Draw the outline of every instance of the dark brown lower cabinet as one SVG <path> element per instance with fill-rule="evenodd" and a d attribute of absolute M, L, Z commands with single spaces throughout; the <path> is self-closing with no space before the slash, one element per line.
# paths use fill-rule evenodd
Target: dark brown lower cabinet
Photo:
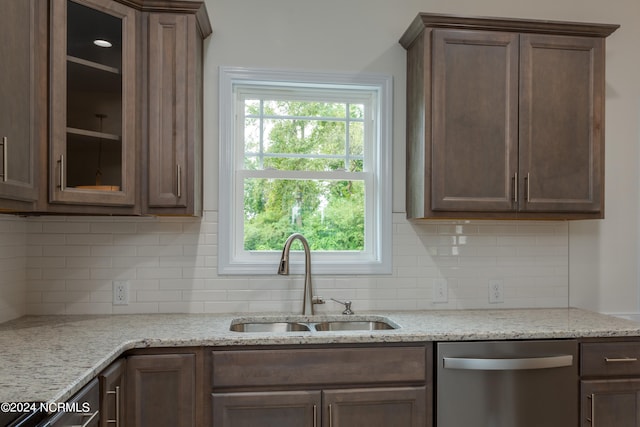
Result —
<path fill-rule="evenodd" d="M 240 349 L 233 348 L 217 349 L 211 352 L 212 380 L 212 427 L 432 427 L 432 346 L 428 345 L 332 346 L 269 347 Z"/>
<path fill-rule="evenodd" d="M 323 419 L 322 426 L 329 427 L 384 427 L 388 426 L 401 427 L 426 427 L 426 387 L 366 388 L 339 390 L 327 390 L 323 392 Z"/>
<path fill-rule="evenodd" d="M 581 427 L 635 427 L 640 426 L 640 379 L 619 379 L 617 380 L 598 380 L 581 382 Z"/>
<path fill-rule="evenodd" d="M 426 387 L 394 387 L 390 388 L 366 388 L 333 390 L 231 393 L 213 393 L 213 423 L 215 427 L 314 427 L 318 426 L 329 427 L 389 427 L 424 427 L 426 422 L 425 406 L 426 398 Z"/>
<path fill-rule="evenodd" d="M 585 341 L 581 345 L 581 380 L 580 384 L 581 408 L 580 427 L 635 427 L 640 426 L 640 342 L 636 337 L 626 339 L 594 340 Z"/>
<path fill-rule="evenodd" d="M 253 427 L 257 426 L 266 427 L 311 427 L 320 426 L 321 391 L 286 391 L 276 392 L 269 392 L 214 393 L 212 397 L 213 405 L 213 425 L 217 427 Z"/>
<path fill-rule="evenodd" d="M 126 366 L 126 359 L 122 358 L 117 360 L 98 375 L 100 387 L 100 427 L 124 427 L 124 407 L 126 400 L 126 396 L 125 392 L 126 388 L 125 378 Z"/>
<path fill-rule="evenodd" d="M 136 355 L 127 357 L 127 369 L 126 374 L 127 388 L 126 425 L 133 427 L 196 427 L 196 354 L 159 354 L 157 355 Z"/>

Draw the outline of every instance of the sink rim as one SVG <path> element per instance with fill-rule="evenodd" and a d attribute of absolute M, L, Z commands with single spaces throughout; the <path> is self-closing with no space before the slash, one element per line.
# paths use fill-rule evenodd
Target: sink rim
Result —
<path fill-rule="evenodd" d="M 335 332 L 343 333 L 350 332 L 365 332 L 369 333 L 374 332 L 391 332 L 400 329 L 402 327 L 392 320 L 384 316 L 367 314 L 356 314 L 352 315 L 315 315 L 311 316 L 297 315 L 260 315 L 240 317 L 232 319 L 229 329 L 232 332 L 245 334 L 250 333 L 260 333 L 283 334 L 302 333 L 306 334 L 313 333 L 318 333 L 325 334 Z M 298 325 L 306 327 L 308 329 L 276 330 L 252 331 L 234 330 L 237 325 L 246 325 L 248 324 L 256 324 L 273 325 L 277 324 Z M 376 324 L 382 326 L 379 328 L 354 328 L 318 329 L 317 325 L 336 324 L 345 324 L 347 323 L 363 323 Z"/>
<path fill-rule="evenodd" d="M 339 320 L 337 321 L 331 321 L 316 323 L 314 325 L 314 330 L 318 332 L 334 332 L 338 331 L 342 332 L 351 331 L 388 331 L 396 329 L 393 325 L 386 321 L 374 320 Z M 364 324 L 362 328 L 355 326 L 358 324 Z M 331 328 L 334 326 L 339 326 L 335 329 Z"/>
<path fill-rule="evenodd" d="M 303 332 L 309 332 L 311 329 L 308 324 L 297 322 L 263 322 L 251 321 L 249 322 L 244 322 L 232 323 L 229 328 L 230 331 L 244 333 L 280 333 Z M 265 325 L 264 331 L 256 325 Z M 249 330 L 244 330 L 239 328 L 246 328 L 249 327 Z M 257 326 L 257 330 L 252 330 L 250 329 Z"/>

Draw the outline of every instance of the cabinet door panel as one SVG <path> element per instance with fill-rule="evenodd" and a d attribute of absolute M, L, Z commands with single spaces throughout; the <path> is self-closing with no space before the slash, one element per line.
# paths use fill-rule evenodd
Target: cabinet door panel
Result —
<path fill-rule="evenodd" d="M 189 29 L 188 16 L 169 14 L 150 14 L 149 19 L 149 131 L 148 163 L 149 207 L 178 206 L 184 207 L 188 192 L 183 188 L 186 184 L 184 173 L 187 167 L 187 143 L 190 136 L 188 123 L 189 118 L 187 106 L 191 94 L 189 84 L 193 79 L 188 78 L 189 54 L 188 43 Z"/>
<path fill-rule="evenodd" d="M 427 405 L 426 387 L 404 387 L 402 388 L 359 389 L 335 390 L 323 391 L 324 401 L 323 426 L 340 427 L 386 427 L 390 426 L 399 427 L 427 427 L 427 417 L 425 409 Z"/>
<path fill-rule="evenodd" d="M 522 35 L 520 63 L 521 70 L 520 97 L 520 158 L 521 192 L 525 197 L 521 210 L 529 211 L 566 212 L 596 212 L 601 209 L 602 195 L 604 89 L 604 40 L 600 38 L 541 35 Z"/>
<path fill-rule="evenodd" d="M 121 4 L 107 0 L 52 0 L 51 5 L 51 69 L 49 199 L 51 203 L 104 206 L 131 206 L 135 205 L 136 187 L 135 166 L 136 162 L 137 104 L 136 57 L 137 11 Z M 96 47 L 93 42 L 99 36 L 105 37 L 113 46 L 109 48 Z"/>
<path fill-rule="evenodd" d="M 517 168 L 518 35 L 509 33 L 484 32 L 464 30 L 433 30 L 433 89 L 432 209 L 448 211 L 508 211 L 513 209 L 513 199 L 515 195 L 512 182 Z"/>
<path fill-rule="evenodd" d="M 146 69 L 148 78 L 147 97 L 148 128 L 144 142 L 144 155 L 146 159 L 144 182 L 146 194 L 142 201 L 145 213 L 162 214 L 201 215 L 202 173 L 202 61 L 203 35 L 200 31 L 194 15 L 187 15 L 163 13 L 149 13 L 147 24 L 148 50 Z"/>
<path fill-rule="evenodd" d="M 34 0 L 7 0 L 2 3 L 3 9 L 0 19 L 0 55 L 3 59 L 0 63 L 0 99 L 2 100 L 0 114 L 0 198 L 24 201 L 34 201 L 37 197 L 35 176 L 37 131 L 34 113 L 38 95 L 36 81 L 36 67 L 40 56 L 45 54 L 39 50 L 37 35 L 38 17 L 42 14 L 41 5 Z"/>
<path fill-rule="evenodd" d="M 126 401 L 125 389 L 126 391 L 125 376 L 125 371 L 126 363 L 125 359 L 119 359 L 113 363 L 98 376 L 100 383 L 100 426 L 103 427 L 113 426 L 118 427 L 124 424 L 124 404 Z"/>
<path fill-rule="evenodd" d="M 321 403 L 321 391 L 284 391 L 280 392 L 215 393 L 212 395 L 213 403 L 213 425 L 217 427 L 311 427 L 319 425 L 319 410 Z"/>
<path fill-rule="evenodd" d="M 617 380 L 581 381 L 581 427 L 637 427 L 640 423 L 640 380 Z"/>
<path fill-rule="evenodd" d="M 195 427 L 195 402 L 196 398 L 195 373 L 195 354 L 169 354 L 167 355 L 150 355 L 132 356 L 127 359 L 126 379 L 128 396 L 126 412 L 127 426 L 144 427 Z"/>

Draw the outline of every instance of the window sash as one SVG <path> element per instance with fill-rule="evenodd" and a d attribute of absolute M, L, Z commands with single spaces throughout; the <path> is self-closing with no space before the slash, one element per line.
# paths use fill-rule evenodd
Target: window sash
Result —
<path fill-rule="evenodd" d="M 220 182 L 219 274 L 270 274 L 277 264 L 280 253 L 276 251 L 244 251 L 244 231 L 239 225 L 244 223 L 244 179 L 251 178 L 343 180 L 365 181 L 365 238 L 366 246 L 364 251 L 322 251 L 313 253 L 313 274 L 391 274 L 391 106 L 391 77 L 378 75 L 293 72 L 222 67 L 220 78 Z M 282 90 L 283 97 L 292 100 L 290 89 L 299 89 L 303 87 L 304 91 L 296 94 L 295 99 L 303 98 L 315 101 L 345 101 L 345 93 L 350 93 L 352 103 L 371 102 L 371 108 L 364 108 L 368 113 L 363 120 L 365 130 L 372 139 L 372 149 L 364 149 L 364 172 L 351 172 L 346 170 L 326 171 L 249 170 L 244 168 L 244 141 L 237 143 L 244 130 L 244 103 L 243 98 L 250 90 L 255 99 L 256 94 L 269 94 L 268 98 L 273 99 L 273 93 Z M 303 258 L 294 256 L 291 269 L 294 274 L 303 272 Z M 357 88 L 350 91 L 344 87 Z M 319 157 L 313 153 L 308 157 Z M 261 88 L 263 81 L 267 88 Z"/>

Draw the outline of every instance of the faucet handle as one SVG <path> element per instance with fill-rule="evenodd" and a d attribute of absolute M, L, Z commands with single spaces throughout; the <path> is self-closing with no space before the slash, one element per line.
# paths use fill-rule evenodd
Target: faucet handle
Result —
<path fill-rule="evenodd" d="M 351 315 L 355 313 L 351 310 L 352 301 L 345 301 L 345 302 L 337 300 L 337 299 L 332 298 L 330 299 L 345 306 L 345 310 L 341 313 L 345 315 Z"/>

